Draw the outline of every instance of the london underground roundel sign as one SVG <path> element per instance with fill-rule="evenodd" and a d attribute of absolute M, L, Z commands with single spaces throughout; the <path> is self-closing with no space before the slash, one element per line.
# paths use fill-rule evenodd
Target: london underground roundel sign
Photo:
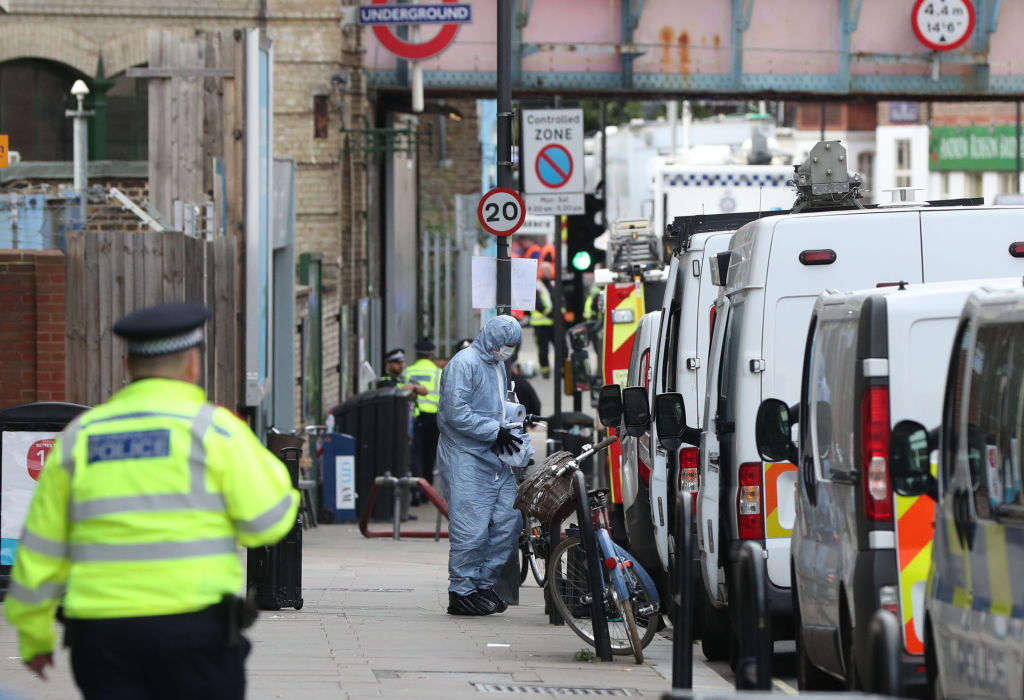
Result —
<path fill-rule="evenodd" d="M 448 47 L 455 37 L 459 24 L 452 22 L 442 24 L 439 32 L 434 38 L 420 43 L 413 43 L 405 41 L 394 34 L 391 26 L 383 25 L 376 25 L 372 26 L 374 34 L 380 43 L 388 50 L 401 58 L 409 60 L 423 60 L 438 54 Z M 385 5 L 388 0 L 372 0 L 373 5 Z M 441 0 L 445 3 L 454 3 L 458 0 Z"/>
<path fill-rule="evenodd" d="M 971 0 L 917 0 L 911 14 L 912 27 L 918 39 L 929 48 L 938 51 L 945 51 L 957 48 L 966 42 L 973 32 L 975 21 L 975 12 Z"/>

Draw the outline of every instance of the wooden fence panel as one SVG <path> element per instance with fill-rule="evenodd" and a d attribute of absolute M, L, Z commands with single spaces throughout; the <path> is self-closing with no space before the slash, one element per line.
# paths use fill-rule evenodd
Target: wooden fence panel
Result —
<path fill-rule="evenodd" d="M 123 343 L 112 334 L 112 323 L 127 313 L 152 304 L 185 300 L 203 302 L 211 309 L 211 320 L 207 323 L 206 358 L 202 383 L 210 399 L 229 407 L 236 408 L 241 380 L 236 359 L 236 314 L 235 283 L 237 248 L 234 237 L 222 237 L 209 241 L 189 237 L 180 232 L 142 233 L 111 232 L 89 233 L 78 231 L 68 234 L 66 260 L 67 400 L 92 406 L 107 400 L 125 384 Z"/>

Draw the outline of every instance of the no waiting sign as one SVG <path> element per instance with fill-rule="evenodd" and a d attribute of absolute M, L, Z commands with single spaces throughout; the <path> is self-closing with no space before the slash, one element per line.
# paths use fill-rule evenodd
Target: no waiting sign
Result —
<path fill-rule="evenodd" d="M 523 110 L 521 124 L 523 144 L 522 156 L 524 192 L 527 206 L 531 214 L 541 215 L 584 214 L 583 138 L 583 109 L 569 109 Z"/>

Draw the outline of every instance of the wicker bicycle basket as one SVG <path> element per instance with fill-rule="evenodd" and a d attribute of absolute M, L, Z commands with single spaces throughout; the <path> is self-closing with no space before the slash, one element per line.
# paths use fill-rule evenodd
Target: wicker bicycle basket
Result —
<path fill-rule="evenodd" d="M 575 512 L 576 502 L 570 471 L 560 477 L 553 474 L 556 469 L 574 456 L 569 452 L 561 451 L 551 454 L 539 463 L 529 467 L 522 482 L 518 486 L 514 507 L 520 510 L 527 516 L 536 518 L 542 523 L 560 522 Z"/>

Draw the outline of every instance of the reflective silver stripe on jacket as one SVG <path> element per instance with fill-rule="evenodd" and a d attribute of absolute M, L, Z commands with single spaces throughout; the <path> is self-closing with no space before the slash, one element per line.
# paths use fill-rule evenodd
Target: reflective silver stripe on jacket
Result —
<path fill-rule="evenodd" d="M 237 553 L 237 545 L 234 536 L 200 540 L 123 544 L 92 543 L 88 544 L 80 543 L 70 545 L 70 557 L 72 562 L 109 562 L 142 561 L 233 554 Z"/>
<path fill-rule="evenodd" d="M 221 511 L 226 508 L 222 493 L 209 493 L 205 487 L 206 454 L 203 441 L 212 423 L 216 407 L 208 403 L 203 405 L 193 419 L 190 428 L 191 439 L 188 458 L 190 485 L 188 493 L 148 494 L 91 499 L 83 501 L 72 500 L 70 507 L 70 519 L 73 524 L 96 517 L 131 512 L 157 512 L 175 510 Z"/>
<path fill-rule="evenodd" d="M 66 542 L 54 540 L 47 538 L 26 529 L 23 532 L 19 541 L 19 546 L 40 554 L 56 558 L 64 558 L 67 556 L 68 546 Z"/>
<path fill-rule="evenodd" d="M 271 527 L 279 521 L 287 512 L 291 505 L 292 494 L 290 492 L 275 505 L 263 513 L 250 520 L 245 521 L 241 520 L 235 522 L 237 530 L 248 533 L 259 533 Z"/>
<path fill-rule="evenodd" d="M 75 469 L 73 454 L 74 447 L 77 440 L 77 436 L 82 427 L 79 418 L 75 418 L 62 433 L 61 438 L 61 464 L 69 476 L 69 480 L 73 477 Z"/>
<path fill-rule="evenodd" d="M 37 605 L 48 600 L 54 600 L 60 597 L 63 592 L 65 587 L 63 583 L 51 582 L 44 582 L 34 589 L 24 586 L 17 582 L 12 580 L 9 585 L 7 596 L 24 604 L 29 605 Z"/>

